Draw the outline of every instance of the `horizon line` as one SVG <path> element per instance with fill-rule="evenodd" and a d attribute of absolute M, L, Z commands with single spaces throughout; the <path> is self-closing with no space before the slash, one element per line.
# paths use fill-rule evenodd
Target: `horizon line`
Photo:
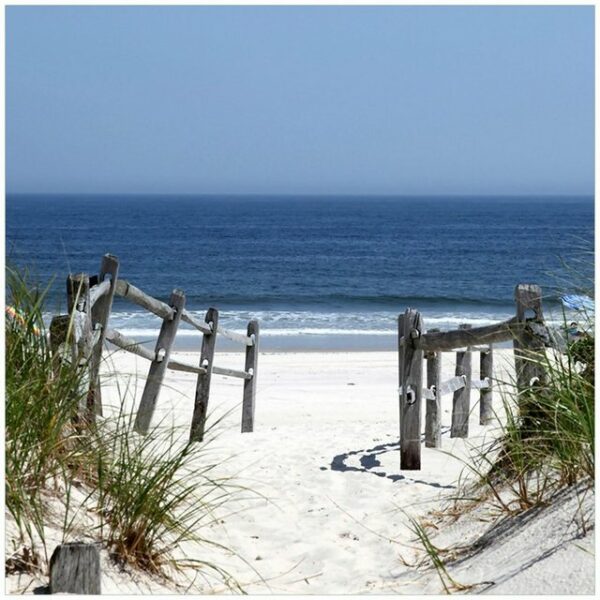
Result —
<path fill-rule="evenodd" d="M 367 197 L 400 198 L 492 198 L 529 197 L 533 198 L 550 197 L 562 198 L 567 197 L 595 197 L 595 191 L 589 192 L 568 192 L 552 193 L 540 192 L 518 193 L 494 193 L 490 192 L 474 193 L 377 193 L 373 192 L 355 193 L 324 193 L 316 192 L 306 193 L 284 192 L 270 192 L 266 193 L 258 192 L 140 192 L 136 191 L 128 192 L 50 192 L 36 191 L 16 192 L 6 191 L 4 196 L 96 196 L 134 196 L 157 197 L 179 197 L 183 196 L 192 197 L 271 197 L 324 198 L 332 197 L 343 198 L 362 198 Z"/>

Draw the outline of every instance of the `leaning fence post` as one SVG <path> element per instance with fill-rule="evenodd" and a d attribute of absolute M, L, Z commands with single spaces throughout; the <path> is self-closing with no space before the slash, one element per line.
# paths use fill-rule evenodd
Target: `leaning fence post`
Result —
<path fill-rule="evenodd" d="M 97 546 L 90 543 L 75 542 L 58 545 L 55 549 L 50 560 L 50 594 L 58 594 L 101 595 L 100 555 Z"/>
<path fill-rule="evenodd" d="M 67 276 L 67 294 L 68 312 L 71 318 L 72 335 L 71 340 L 72 355 L 75 363 L 81 364 L 83 360 L 89 358 L 89 353 L 91 349 L 92 332 L 91 327 L 90 298 L 89 294 L 90 288 L 90 283 L 88 275 L 84 273 Z"/>
<path fill-rule="evenodd" d="M 209 308 L 205 317 L 205 322 L 211 325 L 211 333 L 203 333 L 202 347 L 200 359 L 200 367 L 206 368 L 206 372 L 198 375 L 196 388 L 194 408 L 192 419 L 190 435 L 190 441 L 203 441 L 209 397 L 213 363 L 217 334 L 219 315 L 218 310 L 214 308 Z"/>
<path fill-rule="evenodd" d="M 488 379 L 488 387 L 480 389 L 480 425 L 487 425 L 493 418 L 493 408 L 492 404 L 493 394 L 493 346 L 490 345 L 488 350 L 482 350 L 480 353 L 480 380 Z"/>
<path fill-rule="evenodd" d="M 99 375 L 102 353 L 108 321 L 113 301 L 118 274 L 119 266 L 118 257 L 109 254 L 103 256 L 98 277 L 98 284 L 103 282 L 109 276 L 111 281 L 109 290 L 105 295 L 97 300 L 91 311 L 92 325 L 93 331 L 100 329 L 100 336 L 93 348 L 90 364 L 90 387 L 88 397 L 88 406 L 91 406 L 97 415 L 102 415 L 101 387 L 100 386 Z"/>
<path fill-rule="evenodd" d="M 427 388 L 434 394 L 434 398 L 426 398 L 425 447 L 441 447 L 441 364 L 442 352 L 430 351 L 424 354 L 427 362 Z M 428 332 L 438 332 L 440 329 L 432 329 Z"/>
<path fill-rule="evenodd" d="M 415 342 L 420 336 L 423 329 L 423 323 L 420 313 L 413 309 L 407 309 L 398 319 L 399 373 L 400 429 L 400 469 L 405 470 L 419 470 L 421 454 L 420 433 L 422 386 L 422 370 L 423 351 L 416 347 Z"/>
<path fill-rule="evenodd" d="M 255 319 L 249 322 L 247 329 L 247 336 L 253 340 L 253 345 L 246 346 L 245 367 L 245 372 L 252 372 L 252 378 L 244 381 L 243 398 L 242 415 L 241 432 L 252 432 L 254 427 L 255 400 L 256 392 L 259 332 L 259 323 Z"/>
<path fill-rule="evenodd" d="M 455 375 L 464 377 L 465 386 L 454 392 L 451 431 L 451 437 L 459 437 L 464 438 L 468 437 L 469 426 L 471 377 L 471 352 L 469 348 L 464 351 L 460 351 L 456 352 L 456 366 Z M 471 324 L 460 324 L 459 329 L 471 329 Z"/>
<path fill-rule="evenodd" d="M 136 431 L 144 435 L 148 432 L 162 383 L 166 371 L 171 350 L 185 304 L 185 295 L 182 290 L 174 289 L 170 297 L 169 304 L 174 311 L 171 319 L 164 318 L 155 348 L 155 357 L 151 364 L 134 425 Z"/>
<path fill-rule="evenodd" d="M 92 408 L 87 403 L 87 388 L 89 384 L 89 372 L 93 338 L 90 303 L 90 277 L 84 273 L 74 275 L 68 275 L 67 280 L 67 298 L 71 332 L 70 345 L 73 364 L 78 368 L 85 367 L 85 376 L 81 378 L 80 398 L 78 414 L 89 422 L 94 422 L 95 414 Z"/>

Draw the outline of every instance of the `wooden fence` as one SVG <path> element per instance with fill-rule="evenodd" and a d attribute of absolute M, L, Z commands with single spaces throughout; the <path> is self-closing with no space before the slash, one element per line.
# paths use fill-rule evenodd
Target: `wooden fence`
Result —
<path fill-rule="evenodd" d="M 492 420 L 493 362 L 493 344 L 512 340 L 516 366 L 517 388 L 520 392 L 543 384 L 544 373 L 539 361 L 531 360 L 545 351 L 545 347 L 551 345 L 551 339 L 543 318 L 541 289 L 538 285 L 520 284 L 515 288 L 516 316 L 506 321 L 483 327 L 472 328 L 469 324 L 460 325 L 459 329 L 444 332 L 434 329 L 425 332 L 422 315 L 417 310 L 407 309 L 398 319 L 400 431 L 400 462 L 402 470 L 419 470 L 421 466 L 421 425 L 422 399 L 426 399 L 425 432 L 425 446 L 430 447 L 441 447 L 441 399 L 445 394 L 453 393 L 451 437 L 469 437 L 470 389 L 478 389 L 480 393 L 480 423 L 485 425 Z M 447 381 L 441 382 L 441 360 L 443 351 L 456 351 L 456 375 Z M 472 352 L 480 352 L 480 380 L 472 380 Z M 423 363 L 426 359 L 426 387 L 423 386 Z"/>
<path fill-rule="evenodd" d="M 99 372 L 105 340 L 118 347 L 148 360 L 150 367 L 135 420 L 135 430 L 144 435 L 149 430 L 159 394 L 167 369 L 198 374 L 190 436 L 191 441 L 201 441 L 204 435 L 212 373 L 243 380 L 243 394 L 241 432 L 253 432 L 254 422 L 259 333 L 259 324 L 254 319 L 248 323 L 246 336 L 223 328 L 219 324 L 218 309 L 209 308 L 203 321 L 198 320 L 185 309 L 185 293 L 178 289 L 172 291 L 168 304 L 148 295 L 127 281 L 118 278 L 119 264 L 117 257 L 107 254 L 102 259 L 99 274 L 91 276 L 87 274 L 69 275 L 67 282 L 68 314 L 53 317 L 50 327 L 51 346 L 55 352 L 65 354 L 87 372 L 85 401 L 79 408 L 79 417 L 90 422 L 103 413 Z M 154 351 L 116 331 L 107 327 L 115 295 L 131 301 L 163 319 Z M 181 320 L 203 333 L 200 361 L 198 366 L 172 359 L 171 352 Z M 245 346 L 245 365 L 243 371 L 213 365 L 217 333 Z"/>

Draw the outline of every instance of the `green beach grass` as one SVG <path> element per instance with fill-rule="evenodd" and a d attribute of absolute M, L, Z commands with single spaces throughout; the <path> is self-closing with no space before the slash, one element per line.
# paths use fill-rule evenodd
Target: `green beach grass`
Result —
<path fill-rule="evenodd" d="M 146 436 L 140 436 L 133 430 L 133 416 L 120 409 L 115 415 L 97 419 L 97 423 L 82 423 L 73 419 L 85 390 L 82 380 L 83 370 L 53 355 L 42 317 L 46 291 L 31 283 L 27 275 L 8 268 L 6 272 L 7 302 L 14 312 L 6 318 L 6 511 L 14 523 L 14 535 L 7 541 L 6 572 L 47 572 L 49 555 L 52 551 L 47 538 L 48 527 L 58 528 L 65 543 L 83 535 L 101 543 L 114 560 L 166 578 L 174 572 L 191 570 L 208 580 L 216 578 L 230 589 L 240 591 L 235 579 L 219 566 L 200 559 L 186 558 L 180 550 L 185 543 L 213 544 L 202 535 L 203 528 L 214 521 L 214 515 L 239 489 L 230 479 L 220 478 L 215 472 L 217 465 L 207 457 L 207 448 L 215 436 L 200 445 L 187 443 L 185 433 L 172 429 L 165 433 L 158 425 Z M 83 513 L 95 515 L 93 529 L 83 527 L 80 518 Z"/>

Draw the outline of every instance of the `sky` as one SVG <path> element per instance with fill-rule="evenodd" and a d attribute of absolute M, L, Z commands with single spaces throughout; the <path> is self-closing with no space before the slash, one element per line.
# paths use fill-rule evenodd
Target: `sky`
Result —
<path fill-rule="evenodd" d="M 36 7 L 14 6 L 6 8 L 6 176 L 8 193 L 387 194 L 594 194 L 594 7 L 518 7 L 398 6 L 376 7 L 208 7 Z"/>

